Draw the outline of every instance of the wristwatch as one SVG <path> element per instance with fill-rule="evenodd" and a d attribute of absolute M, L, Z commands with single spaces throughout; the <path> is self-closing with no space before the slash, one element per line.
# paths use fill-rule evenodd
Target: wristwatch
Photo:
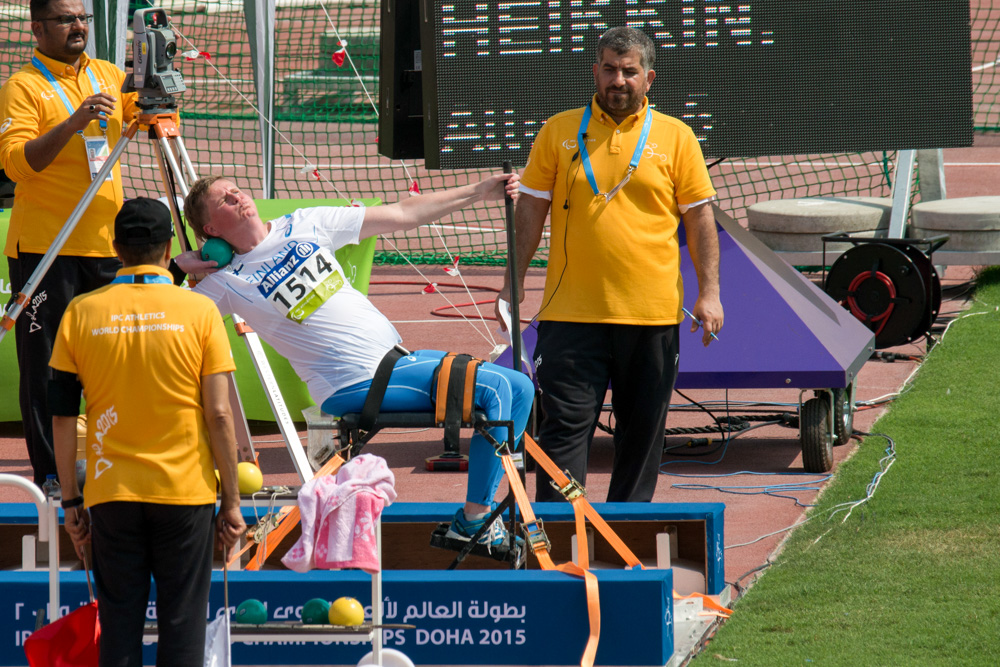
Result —
<path fill-rule="evenodd" d="M 84 502 L 84 499 L 82 495 L 69 499 L 63 499 L 60 504 L 63 509 L 68 509 L 70 508 L 82 506 Z"/>

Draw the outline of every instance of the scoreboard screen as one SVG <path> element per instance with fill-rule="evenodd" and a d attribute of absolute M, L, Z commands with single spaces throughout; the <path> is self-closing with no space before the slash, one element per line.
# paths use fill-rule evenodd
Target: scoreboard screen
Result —
<path fill-rule="evenodd" d="M 967 146 L 972 142 L 971 56 L 968 0 L 743 0 L 421 0 L 419 11 L 424 157 L 429 168 L 490 168 L 509 160 L 519 167 L 526 162 L 535 134 L 550 115 L 587 104 L 595 91 L 592 72 L 598 38 L 607 28 L 625 25 L 643 30 L 656 44 L 655 80 L 648 96 L 654 109 L 683 120 L 694 130 L 707 157 L 748 157 L 766 155 L 850 152 Z"/>

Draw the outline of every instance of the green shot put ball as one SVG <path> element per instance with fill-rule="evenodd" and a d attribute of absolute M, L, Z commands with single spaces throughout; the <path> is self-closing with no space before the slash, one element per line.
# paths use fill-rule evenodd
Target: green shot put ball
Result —
<path fill-rule="evenodd" d="M 329 624 L 329 614 L 330 602 L 319 598 L 314 598 L 305 603 L 302 610 L 302 622 L 305 624 Z"/>
<path fill-rule="evenodd" d="M 227 242 L 220 238 L 214 237 L 208 239 L 202 247 L 201 252 L 202 259 L 206 261 L 216 261 L 218 269 L 226 266 L 232 259 L 234 252 L 232 247 Z"/>
<path fill-rule="evenodd" d="M 235 618 L 235 622 L 239 623 L 259 625 L 266 623 L 267 619 L 267 612 L 263 603 L 256 599 L 248 599 L 239 604 L 236 610 Z"/>

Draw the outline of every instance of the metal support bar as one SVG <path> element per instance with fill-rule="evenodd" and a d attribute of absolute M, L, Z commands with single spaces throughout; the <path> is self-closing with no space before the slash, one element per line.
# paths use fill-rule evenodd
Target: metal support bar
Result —
<path fill-rule="evenodd" d="M 947 198 L 944 166 L 943 149 L 924 149 L 916 151 L 916 160 L 918 165 L 920 177 L 919 184 L 920 198 L 922 202 L 942 200 Z"/>
<path fill-rule="evenodd" d="M 912 187 L 916 152 L 912 150 L 902 150 L 897 153 L 897 161 L 892 196 L 892 208 L 888 234 L 888 238 L 904 238 L 906 222 L 908 218 L 910 197 Z"/>
<path fill-rule="evenodd" d="M 261 343 L 256 333 L 247 327 L 241 334 L 245 342 L 279 427 L 296 470 L 303 483 L 312 479 L 314 475 L 305 450 L 301 445 L 298 435 L 273 373 L 267 360 Z M 238 315 L 232 314 L 232 320 L 239 329 L 244 322 Z"/>
<path fill-rule="evenodd" d="M 170 209 L 179 246 L 182 251 L 190 250 L 190 243 L 184 232 L 181 210 L 171 190 L 168 168 L 173 175 L 173 182 L 179 186 L 185 197 L 189 191 L 188 185 L 179 168 L 178 155 L 193 183 L 198 177 L 191 162 L 182 139 L 176 129 L 176 125 L 172 125 L 169 131 L 165 132 L 158 127 L 150 131 L 159 138 L 153 145 L 159 169 L 163 193 Z M 256 453 L 253 446 L 252 438 L 235 377 L 235 373 L 229 372 L 227 378 L 231 410 L 234 416 L 234 429 L 240 461 L 256 462 Z"/>
<path fill-rule="evenodd" d="M 511 328 L 510 332 L 513 370 L 522 371 L 521 362 L 522 353 L 521 348 L 521 328 L 519 307 L 520 297 L 518 290 L 518 279 L 514 209 L 514 204 L 512 198 L 505 195 L 505 218 L 508 252 L 508 272 L 510 288 Z M 503 161 L 503 170 L 505 174 L 511 174 L 513 169 L 511 161 Z"/>
<path fill-rule="evenodd" d="M 25 304 L 29 303 L 35 291 L 89 206 L 97 192 L 111 173 L 128 144 L 134 136 L 139 126 L 138 121 L 133 121 L 115 145 L 106 161 L 92 181 L 58 234 L 23 287 L 19 295 L 13 294 L 0 327 L 0 341 L 13 326 L 16 319 L 24 309 Z"/>

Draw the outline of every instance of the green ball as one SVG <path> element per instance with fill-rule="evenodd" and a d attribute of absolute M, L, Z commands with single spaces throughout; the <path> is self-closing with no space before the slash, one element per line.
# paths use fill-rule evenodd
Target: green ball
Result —
<path fill-rule="evenodd" d="M 302 612 L 302 622 L 305 624 L 329 624 L 328 613 L 329 615 L 330 602 L 319 598 L 310 599 L 303 607 Z"/>
<path fill-rule="evenodd" d="M 249 599 L 244 601 L 237 607 L 235 617 L 235 622 L 239 623 L 259 625 L 263 624 L 267 622 L 267 612 L 263 603 L 256 599 Z"/>
<path fill-rule="evenodd" d="M 216 261 L 219 269 L 225 266 L 232 260 L 234 251 L 231 245 L 221 238 L 214 237 L 208 239 L 204 244 L 201 250 L 202 259 L 206 261 Z"/>

